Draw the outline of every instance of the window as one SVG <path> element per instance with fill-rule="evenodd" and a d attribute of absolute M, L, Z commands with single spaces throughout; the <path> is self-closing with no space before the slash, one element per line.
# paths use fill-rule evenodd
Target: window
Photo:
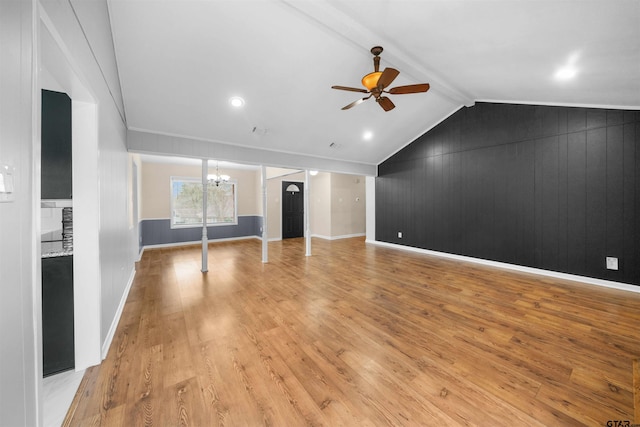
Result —
<path fill-rule="evenodd" d="M 171 228 L 190 227 L 202 227 L 202 182 L 196 178 L 189 178 L 171 177 Z M 207 185 L 207 225 L 237 225 L 237 181 L 229 181 L 218 185 Z"/>

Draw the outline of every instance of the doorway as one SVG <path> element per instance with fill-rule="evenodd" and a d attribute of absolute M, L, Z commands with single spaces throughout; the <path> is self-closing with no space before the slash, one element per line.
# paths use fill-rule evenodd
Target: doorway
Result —
<path fill-rule="evenodd" d="M 304 183 L 298 182 L 282 181 L 282 239 L 304 237 Z"/>

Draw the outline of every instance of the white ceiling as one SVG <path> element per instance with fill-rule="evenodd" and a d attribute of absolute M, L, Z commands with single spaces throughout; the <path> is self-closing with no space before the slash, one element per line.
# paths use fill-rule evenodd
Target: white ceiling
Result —
<path fill-rule="evenodd" d="M 463 106 L 484 101 L 640 109 L 640 0 L 557 0 L 553 1 L 473 0 L 406 1 L 402 0 L 305 0 L 109 0 L 108 4 L 128 128 L 244 146 L 371 164 L 378 164 Z M 371 46 L 383 45 L 381 68 L 394 67 L 401 73 L 391 86 L 428 82 L 432 90 L 422 94 L 390 95 L 397 108 L 385 113 L 372 99 L 345 112 L 340 109 L 363 95 L 330 89 L 332 85 L 360 87 L 360 78 L 373 70 Z M 565 65 L 574 68 L 575 77 L 567 81 L 553 77 Z M 231 108 L 227 100 L 237 94 L 247 102 L 241 110 Z M 375 135 L 369 142 L 361 137 L 366 129 Z"/>

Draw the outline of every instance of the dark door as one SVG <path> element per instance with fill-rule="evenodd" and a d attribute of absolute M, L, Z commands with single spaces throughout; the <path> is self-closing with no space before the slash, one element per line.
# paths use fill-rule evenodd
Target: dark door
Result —
<path fill-rule="evenodd" d="M 41 113 L 41 199 L 72 199 L 72 101 L 66 93 L 42 90 Z"/>
<path fill-rule="evenodd" d="M 282 238 L 295 238 L 304 236 L 304 192 L 303 183 L 283 181 L 282 184 Z"/>
<path fill-rule="evenodd" d="M 74 325 L 73 282 L 73 256 L 60 256 L 62 257 L 46 258 L 42 259 L 42 324 L 43 346 L 43 375 L 46 376 L 75 368 Z"/>

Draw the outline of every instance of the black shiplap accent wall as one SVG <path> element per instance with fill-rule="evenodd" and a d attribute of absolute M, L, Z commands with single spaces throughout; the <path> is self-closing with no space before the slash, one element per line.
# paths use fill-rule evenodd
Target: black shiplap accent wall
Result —
<path fill-rule="evenodd" d="M 640 111 L 632 111 L 484 103 L 478 103 L 473 107 L 463 108 L 380 165 L 376 182 L 376 239 L 380 241 L 631 284 L 640 285 Z M 616 271 L 605 269 L 605 256 L 619 257 L 620 270 Z M 402 239 L 397 237 L 398 230 L 404 234 Z"/>

